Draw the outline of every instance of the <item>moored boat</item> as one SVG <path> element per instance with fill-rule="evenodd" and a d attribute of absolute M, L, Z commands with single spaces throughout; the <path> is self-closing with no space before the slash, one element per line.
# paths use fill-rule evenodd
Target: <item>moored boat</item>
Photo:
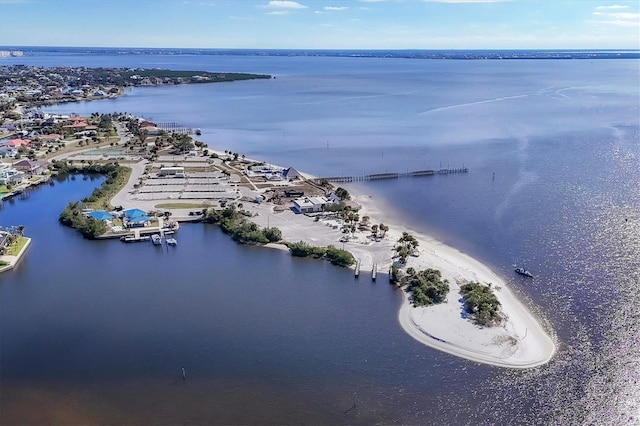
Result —
<path fill-rule="evenodd" d="M 515 272 L 521 275 L 523 275 L 527 277 L 533 278 L 533 276 L 526 268 L 522 267 L 517 267 L 519 268 L 515 268 Z"/>
<path fill-rule="evenodd" d="M 153 234 L 151 237 L 152 243 L 155 245 L 160 245 L 162 244 L 162 240 L 160 235 L 158 234 Z"/>
<path fill-rule="evenodd" d="M 167 238 L 166 241 L 168 245 L 176 246 L 177 244 L 177 240 L 174 238 Z"/>

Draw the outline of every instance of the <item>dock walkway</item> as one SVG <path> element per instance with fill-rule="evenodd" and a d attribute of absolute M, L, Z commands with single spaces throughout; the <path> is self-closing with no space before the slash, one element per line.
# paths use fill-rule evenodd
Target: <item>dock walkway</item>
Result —
<path fill-rule="evenodd" d="M 467 173 L 470 171 L 466 166 L 461 168 L 450 168 L 435 170 L 422 170 L 400 173 L 386 173 L 372 174 L 357 176 L 339 176 L 327 177 L 315 179 L 315 183 L 327 182 L 342 183 L 377 180 L 393 179 L 397 179 L 405 177 L 416 177 L 463 173 Z"/>

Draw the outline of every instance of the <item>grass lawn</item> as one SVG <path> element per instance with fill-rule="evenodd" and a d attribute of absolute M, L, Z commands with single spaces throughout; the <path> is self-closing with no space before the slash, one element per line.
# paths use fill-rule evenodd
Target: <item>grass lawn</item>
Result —
<path fill-rule="evenodd" d="M 13 244 L 11 246 L 7 251 L 6 255 L 17 256 L 18 254 L 26 244 L 28 240 L 28 238 L 24 237 L 19 237 L 17 241 Z"/>

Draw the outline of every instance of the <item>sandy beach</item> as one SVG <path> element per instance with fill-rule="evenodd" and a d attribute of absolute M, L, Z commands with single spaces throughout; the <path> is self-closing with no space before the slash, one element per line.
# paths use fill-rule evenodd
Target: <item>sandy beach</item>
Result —
<path fill-rule="evenodd" d="M 288 241 L 303 241 L 315 245 L 333 245 L 350 251 L 361 263 L 363 281 L 376 263 L 378 271 L 386 273 L 394 261 L 394 246 L 403 231 L 408 231 L 419 240 L 419 257 L 410 256 L 406 266 L 420 270 L 431 268 L 440 270 L 443 277 L 448 280 L 451 288 L 445 303 L 429 307 L 414 308 L 410 303 L 408 294 L 403 295 L 403 301 L 398 315 L 399 323 L 408 334 L 423 344 L 442 351 L 477 362 L 508 368 L 531 368 L 546 364 L 553 356 L 556 349 L 555 343 L 532 314 L 512 293 L 502 278 L 476 260 L 421 233 L 408 229 L 387 213 L 382 213 L 382 202 L 365 195 L 352 195 L 361 206 L 360 216 L 369 215 L 371 223 L 383 223 L 391 228 L 379 243 L 365 237 L 368 233 L 357 233 L 349 242 L 343 243 L 339 241 L 342 234 L 339 229 L 334 229 L 330 221 L 315 221 L 311 218 L 288 211 L 274 213 L 268 204 L 244 206 L 258 214 L 251 219 L 261 226 L 275 226 L 281 229 L 284 239 Z M 501 304 L 505 320 L 500 326 L 484 327 L 476 325 L 463 314 L 459 285 L 467 281 L 477 281 L 483 283 L 491 283 Z M 393 212 L 385 207 L 384 212 Z"/>

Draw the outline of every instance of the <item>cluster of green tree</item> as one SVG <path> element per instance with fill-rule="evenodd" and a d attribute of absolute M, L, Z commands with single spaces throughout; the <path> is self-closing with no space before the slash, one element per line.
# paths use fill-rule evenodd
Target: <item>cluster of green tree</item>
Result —
<path fill-rule="evenodd" d="M 338 187 L 335 191 L 335 195 L 342 201 L 351 199 L 351 197 L 347 190 L 341 187 Z"/>
<path fill-rule="evenodd" d="M 270 79 L 272 75 L 241 73 L 229 73 L 198 71 L 188 71 L 161 69 L 137 69 L 133 70 L 127 70 L 121 74 L 130 85 L 133 80 L 130 78 L 135 75 L 143 77 L 152 77 L 157 78 L 182 80 L 187 79 L 192 83 L 222 82 L 227 81 L 236 81 L 254 79 Z M 191 79 L 196 76 L 207 77 L 209 80 Z"/>
<path fill-rule="evenodd" d="M 399 239 L 396 246 L 396 251 L 400 258 L 400 262 L 406 265 L 407 257 L 416 250 L 419 245 L 419 243 L 416 238 L 407 232 L 403 232 L 402 236 Z"/>
<path fill-rule="evenodd" d="M 110 200 L 128 181 L 131 171 L 129 168 L 121 166 L 117 163 L 107 163 L 103 164 L 93 163 L 82 163 L 79 165 L 63 161 L 53 162 L 53 169 L 58 171 L 59 174 L 75 174 L 79 173 L 86 174 L 97 174 L 104 175 L 106 178 L 101 187 L 95 189 L 91 195 L 81 201 L 92 208 L 101 209 L 111 209 Z"/>
<path fill-rule="evenodd" d="M 61 214 L 59 218 L 60 223 L 78 230 L 85 238 L 93 239 L 107 232 L 107 227 L 103 221 L 88 217 L 82 212 L 82 204 L 78 202 L 71 202 Z"/>
<path fill-rule="evenodd" d="M 471 314 L 475 322 L 484 326 L 491 326 L 499 324 L 503 319 L 500 313 L 500 308 L 501 304 L 491 289 L 491 284 L 487 285 L 480 284 L 479 282 L 469 282 L 461 286 L 460 292 L 463 296 L 464 302 L 464 308 L 467 313 Z"/>
<path fill-rule="evenodd" d="M 235 205 L 231 205 L 222 210 L 208 209 L 204 210 L 203 221 L 206 223 L 217 223 L 225 233 L 230 234 L 235 241 L 246 244 L 264 244 L 281 241 L 282 236 L 281 231 L 276 227 L 261 228 L 254 223 L 246 219 L 242 213 L 236 209 Z"/>
<path fill-rule="evenodd" d="M 100 188 L 96 188 L 90 196 L 86 197 L 80 202 L 71 202 L 60 215 L 59 219 L 60 223 L 78 230 L 86 238 L 93 239 L 100 235 L 104 234 L 107 230 L 106 226 L 103 221 L 98 220 L 85 216 L 82 211 L 83 207 L 88 206 L 95 208 L 111 209 L 110 200 L 127 182 L 131 171 L 129 168 L 120 166 L 116 163 L 96 164 L 95 163 L 89 164 L 74 165 L 64 161 L 53 162 L 53 168 L 61 174 L 74 174 L 78 173 L 87 174 L 100 174 L 107 177 Z"/>
<path fill-rule="evenodd" d="M 391 280 L 400 287 L 406 286 L 406 291 L 411 293 L 412 297 L 412 302 L 414 306 L 427 306 L 440 303 L 444 301 L 449 290 L 449 285 L 447 280 L 443 280 L 439 270 L 432 269 L 428 269 L 421 271 L 417 271 L 413 268 L 407 268 L 406 274 L 402 274 L 395 264 L 392 268 L 392 275 Z"/>
<path fill-rule="evenodd" d="M 306 257 L 310 256 L 316 258 L 325 258 L 335 265 L 340 266 L 349 266 L 355 264 L 355 259 L 351 253 L 345 250 L 339 249 L 331 245 L 326 247 L 316 246 L 312 246 L 302 241 L 295 243 L 287 243 L 288 247 L 292 255 L 298 257 Z"/>

